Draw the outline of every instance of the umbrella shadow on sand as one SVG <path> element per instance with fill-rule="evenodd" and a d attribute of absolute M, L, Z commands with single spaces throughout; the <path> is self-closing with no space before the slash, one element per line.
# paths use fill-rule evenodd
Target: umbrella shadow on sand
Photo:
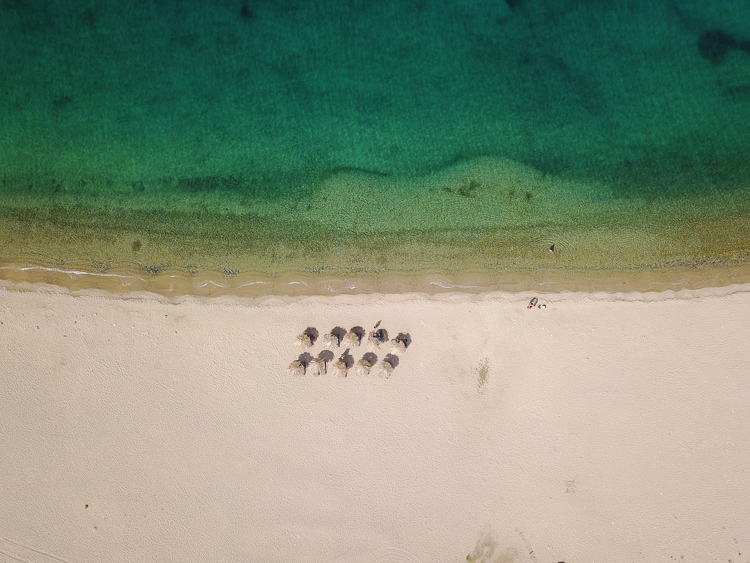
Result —
<path fill-rule="evenodd" d="M 376 365 L 378 358 L 376 354 L 372 352 L 366 352 L 363 356 L 355 365 L 355 373 L 360 376 L 364 376 L 369 374 L 372 367 Z"/>

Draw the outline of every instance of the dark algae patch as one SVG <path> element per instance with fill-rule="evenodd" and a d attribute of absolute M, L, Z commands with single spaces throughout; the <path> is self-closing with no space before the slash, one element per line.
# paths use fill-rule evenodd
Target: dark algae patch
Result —
<path fill-rule="evenodd" d="M 728 54 L 734 50 L 750 54 L 750 40 L 744 39 L 738 39 L 726 32 L 719 29 L 714 29 L 704 32 L 699 39 L 697 44 L 699 52 L 703 58 L 715 65 L 720 65 L 724 63 Z"/>

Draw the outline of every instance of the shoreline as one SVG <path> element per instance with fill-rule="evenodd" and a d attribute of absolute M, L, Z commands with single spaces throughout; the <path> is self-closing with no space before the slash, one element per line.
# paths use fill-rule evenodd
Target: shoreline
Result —
<path fill-rule="evenodd" d="M 565 292 L 605 293 L 654 292 L 706 289 L 750 284 L 750 265 L 635 270 L 571 270 L 550 268 L 524 272 L 507 272 L 495 275 L 475 272 L 455 275 L 433 272 L 412 274 L 390 273 L 379 276 L 339 277 L 317 276 L 301 273 L 288 273 L 272 277 L 251 273 L 228 276 L 218 272 L 186 273 L 174 270 L 151 275 L 138 270 L 119 269 L 103 273 L 28 264 L 0 264 L 0 287 L 21 291 L 35 291 L 42 287 L 55 287 L 72 294 L 103 293 L 116 297 L 140 296 L 145 293 L 167 298 L 196 297 L 200 298 L 233 297 L 245 298 L 347 295 L 394 294 L 416 293 L 430 295 L 453 293 L 476 294 L 498 292 L 517 294 L 539 292 L 557 294 Z"/>
<path fill-rule="evenodd" d="M 46 197 L 13 193 L 0 207 L 0 279 L 16 283 L 48 283 L 72 290 L 95 289 L 121 294 L 146 291 L 167 296 L 192 295 L 204 296 L 321 295 L 355 293 L 527 291 L 655 291 L 684 287 L 690 289 L 750 282 L 750 195 L 741 189 L 648 201 L 641 198 L 616 198 L 613 186 L 571 183 L 506 160 L 480 159 L 460 163 L 410 183 L 343 171 L 296 200 L 262 201 L 243 200 L 240 194 L 194 193 L 182 199 L 160 199 L 158 194 L 107 199 L 64 194 Z"/>

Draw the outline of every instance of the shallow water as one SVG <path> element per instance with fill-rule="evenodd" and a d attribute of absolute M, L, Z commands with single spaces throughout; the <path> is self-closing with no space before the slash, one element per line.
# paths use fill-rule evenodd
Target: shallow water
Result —
<path fill-rule="evenodd" d="M 0 92 L 1 262 L 105 274 L 124 271 L 146 278 L 172 271 L 194 277 L 211 271 L 225 277 L 332 279 L 438 274 L 453 282 L 464 275 L 543 277 L 551 272 L 611 272 L 742 266 L 750 262 L 750 9 L 745 1 L 575 1 L 571 0 L 373 1 L 160 2 L 66 1 L 0 1 L 0 72 L 6 78 Z"/>

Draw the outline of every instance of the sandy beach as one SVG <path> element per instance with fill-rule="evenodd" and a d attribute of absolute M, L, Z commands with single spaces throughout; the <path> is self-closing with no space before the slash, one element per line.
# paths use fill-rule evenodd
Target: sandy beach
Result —
<path fill-rule="evenodd" d="M 741 0 L 633 1 L 485 0 L 161 1 L 0 0 L 0 420 L 0 563 L 218 562 L 285 563 L 750 563 L 750 2 Z M 323 346 L 361 330 L 365 343 Z M 387 330 L 378 344 L 366 339 L 375 330 Z M 317 336 L 309 349 L 300 349 L 306 333 Z"/>
<path fill-rule="evenodd" d="M 0 294 L 0 560 L 33 562 L 168 561 L 506 562 L 651 561 L 750 561 L 750 420 L 746 415 L 750 394 L 746 348 L 750 331 L 750 285 L 729 285 L 721 288 L 637 293 L 492 293 L 394 294 L 245 298 L 164 298 L 151 293 L 114 294 L 5 282 Z M 286 368 L 299 354 L 294 337 L 309 325 L 325 332 L 336 326 L 372 328 L 378 321 L 392 334 L 407 332 L 413 340 L 388 380 L 374 375 L 290 377 Z M 526 309 L 534 294 L 547 309 Z M 369 348 L 352 348 L 355 361 Z"/>

